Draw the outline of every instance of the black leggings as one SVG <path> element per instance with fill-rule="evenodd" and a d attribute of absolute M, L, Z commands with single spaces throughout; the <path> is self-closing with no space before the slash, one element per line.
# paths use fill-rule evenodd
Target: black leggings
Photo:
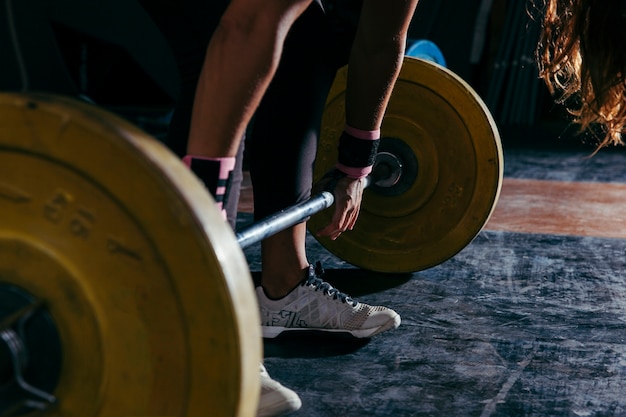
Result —
<path fill-rule="evenodd" d="M 318 142 L 321 121 L 327 96 L 338 68 L 346 63 L 351 39 L 348 33 L 344 34 L 334 31 L 335 27 L 317 4 L 313 4 L 295 23 L 286 40 L 281 61 L 276 74 L 256 113 L 246 145 L 254 196 L 254 216 L 257 220 L 310 197 L 313 169 Z"/>
<path fill-rule="evenodd" d="M 254 117 L 245 140 L 245 159 L 249 165 L 253 186 L 255 219 L 260 219 L 308 198 L 311 190 L 313 170 L 324 104 L 337 69 L 346 63 L 354 34 L 353 19 L 324 12 L 315 1 L 295 23 L 287 37 L 279 68 Z M 181 73 L 181 93 L 177 102 L 166 143 L 176 153 L 182 157 L 185 153 L 195 89 L 205 55 L 207 43 L 217 23 L 215 13 L 221 14 L 229 1 L 185 0 L 186 8 L 179 18 L 168 16 L 164 32 L 171 44 Z M 241 146 L 238 158 L 237 176 L 231 187 L 227 209 L 230 221 L 234 228 L 241 177 L 241 169 L 244 147 Z M 211 19 L 203 19 L 211 12 Z M 242 56 L 242 66 L 246 62 Z"/>

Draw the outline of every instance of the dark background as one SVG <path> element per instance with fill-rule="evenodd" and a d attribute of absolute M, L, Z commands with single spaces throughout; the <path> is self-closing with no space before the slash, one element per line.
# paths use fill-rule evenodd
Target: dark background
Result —
<path fill-rule="evenodd" d="M 100 2 L 93 0 L 21 0 L 0 11 L 0 91 L 46 91 L 82 97 L 129 118 L 157 136 L 161 134 L 179 88 L 177 69 L 167 42 L 154 21 L 170 12 L 175 2 L 168 0 L 139 1 L 115 0 Z M 503 132 L 510 132 L 503 141 L 515 141 L 519 132 L 526 132 L 528 128 L 562 130 L 567 123 L 562 110 L 549 99 L 545 86 L 538 79 L 533 54 L 537 36 L 537 24 L 531 17 L 535 12 L 527 0 L 420 0 L 409 34 L 412 41 L 426 38 L 436 43 L 445 57 L 447 67 L 467 81 L 483 98 Z"/>

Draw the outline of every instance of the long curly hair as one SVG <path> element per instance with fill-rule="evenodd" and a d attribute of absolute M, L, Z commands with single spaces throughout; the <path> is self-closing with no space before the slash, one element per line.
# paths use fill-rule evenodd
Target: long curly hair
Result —
<path fill-rule="evenodd" d="M 582 131 L 591 130 L 596 132 L 599 140 L 598 149 L 604 146 L 623 144 L 622 136 L 626 123 L 626 1 L 620 0 L 535 0 L 543 2 L 540 6 L 542 26 L 536 52 L 540 76 L 545 82 L 556 101 L 564 105 Z M 601 127 L 599 135 L 596 128 Z"/>

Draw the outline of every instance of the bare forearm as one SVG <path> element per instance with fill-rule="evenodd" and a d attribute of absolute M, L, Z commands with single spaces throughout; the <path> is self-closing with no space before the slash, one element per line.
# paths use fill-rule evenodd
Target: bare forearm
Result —
<path fill-rule="evenodd" d="M 360 129 L 371 130 L 379 129 L 394 85 L 399 73 L 404 55 L 408 28 L 418 0 L 390 0 L 385 2 L 378 0 L 364 0 L 361 18 L 350 58 L 346 102 L 346 116 L 348 124 Z"/>

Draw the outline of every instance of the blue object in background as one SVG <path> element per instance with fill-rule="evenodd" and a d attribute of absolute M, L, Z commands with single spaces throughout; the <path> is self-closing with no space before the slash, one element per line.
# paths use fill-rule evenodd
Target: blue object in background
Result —
<path fill-rule="evenodd" d="M 405 55 L 430 61 L 446 67 L 446 62 L 442 52 L 434 42 L 423 39 L 418 40 L 409 40 L 405 53 Z"/>

